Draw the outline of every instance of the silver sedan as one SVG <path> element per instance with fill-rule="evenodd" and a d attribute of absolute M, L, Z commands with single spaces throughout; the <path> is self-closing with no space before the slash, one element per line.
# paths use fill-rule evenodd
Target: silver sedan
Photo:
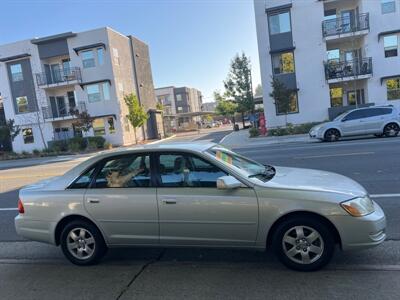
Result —
<path fill-rule="evenodd" d="M 174 247 L 179 246 L 198 247 L 244 248 L 259 250 L 271 248 L 284 265 L 293 269 L 305 271 L 317 270 L 329 262 L 337 245 L 343 250 L 367 248 L 378 245 L 385 240 L 385 216 L 381 208 L 370 199 L 365 189 L 353 180 L 337 174 L 322 171 L 262 165 L 214 143 L 179 143 L 148 146 L 102 153 L 82 163 L 61 176 L 25 187 L 20 190 L 18 205 L 20 214 L 14 219 L 18 234 L 29 239 L 61 246 L 62 251 L 71 262 L 78 265 L 87 265 L 97 263 L 110 247 L 135 246 Z"/>

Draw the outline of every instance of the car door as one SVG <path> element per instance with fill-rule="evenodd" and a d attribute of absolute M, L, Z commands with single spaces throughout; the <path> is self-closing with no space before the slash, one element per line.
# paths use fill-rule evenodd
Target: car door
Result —
<path fill-rule="evenodd" d="M 348 136 L 360 134 L 362 132 L 363 124 L 360 120 L 364 117 L 362 110 L 354 110 L 342 118 L 340 124 L 339 122 L 339 126 L 341 130 L 343 136 Z"/>
<path fill-rule="evenodd" d="M 362 127 L 362 133 L 367 134 L 371 134 L 376 133 L 381 131 L 381 122 L 382 124 L 384 118 L 380 109 L 381 108 L 370 108 L 366 109 L 363 109 L 364 117 L 360 119 L 360 120 Z"/>
<path fill-rule="evenodd" d="M 150 160 L 149 154 L 134 153 L 110 157 L 99 164 L 94 177 L 89 188 L 88 188 L 84 198 L 85 207 L 88 212 L 102 229 L 106 236 L 109 243 L 121 245 L 150 245 L 159 243 L 158 210 L 157 206 L 156 189 L 151 183 Z"/>
<path fill-rule="evenodd" d="M 217 178 L 228 174 L 206 160 L 194 154 L 179 152 L 158 153 L 156 160 L 158 164 L 157 180 L 158 184 L 157 191 L 157 197 L 159 205 L 160 244 L 216 246 L 220 245 L 231 246 L 249 246 L 255 243 L 258 225 L 258 202 L 253 188 L 246 187 L 228 190 L 217 189 L 216 184 Z"/>

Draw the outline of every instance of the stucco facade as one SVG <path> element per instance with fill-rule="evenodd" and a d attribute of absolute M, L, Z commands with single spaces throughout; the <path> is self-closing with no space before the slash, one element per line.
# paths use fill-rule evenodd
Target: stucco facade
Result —
<path fill-rule="evenodd" d="M 126 118 L 127 109 L 123 99 L 126 94 L 135 93 L 147 110 L 153 110 L 156 105 L 148 48 L 146 44 L 132 37 L 123 35 L 110 28 L 106 27 L 78 33 L 70 32 L 47 37 L 22 41 L 0 46 L 0 91 L 4 104 L 5 115 L 7 119 L 13 119 L 24 130 L 15 139 L 12 146 L 14 151 L 19 152 L 43 148 L 54 140 L 64 139 L 79 135 L 102 136 L 110 143 L 116 145 L 128 145 L 136 142 L 133 129 Z M 74 126 L 75 118 L 70 112 L 71 108 L 87 112 L 94 118 L 93 127 L 87 134 Z M 135 132 L 138 141 L 153 137 L 148 134 L 150 127 L 157 124 L 147 124 Z M 135 63 L 134 57 L 139 57 L 147 63 Z M 145 92 L 138 91 L 138 87 L 145 90 Z M 30 71 L 25 67 L 25 63 L 30 67 Z"/>
<path fill-rule="evenodd" d="M 269 127 L 284 126 L 286 121 L 295 124 L 327 120 L 342 111 L 359 106 L 377 104 L 400 106 L 400 90 L 392 89 L 392 85 L 400 84 L 400 1 L 340 0 L 331 0 L 321 1 L 317 0 L 303 1 L 277 0 L 254 0 L 259 55 L 266 120 Z M 272 77 L 284 82 L 297 96 L 297 105 L 293 100 L 293 106 L 287 115 L 279 111 L 270 95 Z M 397 54 L 389 50 L 387 41 L 396 39 Z"/>

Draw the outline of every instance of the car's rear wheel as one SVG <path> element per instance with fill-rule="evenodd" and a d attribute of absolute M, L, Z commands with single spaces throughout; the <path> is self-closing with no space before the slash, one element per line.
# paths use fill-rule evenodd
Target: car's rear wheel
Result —
<path fill-rule="evenodd" d="M 62 231 L 60 240 L 62 251 L 68 260 L 77 265 L 91 265 L 95 264 L 105 255 L 107 248 L 101 233 L 96 226 L 86 221 L 76 220 L 78 221 L 73 221 L 67 224 Z"/>
<path fill-rule="evenodd" d="M 399 134 L 400 130 L 400 128 L 398 124 L 394 123 L 388 123 L 384 128 L 384 134 L 386 137 L 390 137 L 397 136 Z"/>
<path fill-rule="evenodd" d="M 330 142 L 334 142 L 338 140 L 339 140 L 340 136 L 340 132 L 336 129 L 332 128 L 326 131 L 324 135 L 324 140 Z"/>
<path fill-rule="evenodd" d="M 329 262 L 333 255 L 335 243 L 334 236 L 330 229 L 325 223 L 313 218 L 299 216 L 288 219 L 280 223 L 274 232 L 272 242 L 273 249 L 276 255 L 283 264 L 289 268 L 300 271 L 314 271 L 323 267 Z"/>

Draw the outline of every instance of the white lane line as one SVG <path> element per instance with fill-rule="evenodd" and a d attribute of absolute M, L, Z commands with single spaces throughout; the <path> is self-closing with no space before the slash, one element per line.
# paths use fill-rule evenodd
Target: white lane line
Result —
<path fill-rule="evenodd" d="M 16 211 L 19 209 L 17 208 L 0 208 L 0 211 Z"/>
<path fill-rule="evenodd" d="M 398 194 L 371 194 L 370 197 L 373 198 L 387 198 L 400 197 L 400 193 L 396 193 Z"/>
<path fill-rule="evenodd" d="M 294 159 L 306 159 L 319 158 L 332 157 L 349 156 L 367 155 L 375 154 L 375 152 L 353 152 L 355 153 L 351 153 L 333 154 L 320 155 L 308 156 L 302 156 L 294 157 Z"/>

